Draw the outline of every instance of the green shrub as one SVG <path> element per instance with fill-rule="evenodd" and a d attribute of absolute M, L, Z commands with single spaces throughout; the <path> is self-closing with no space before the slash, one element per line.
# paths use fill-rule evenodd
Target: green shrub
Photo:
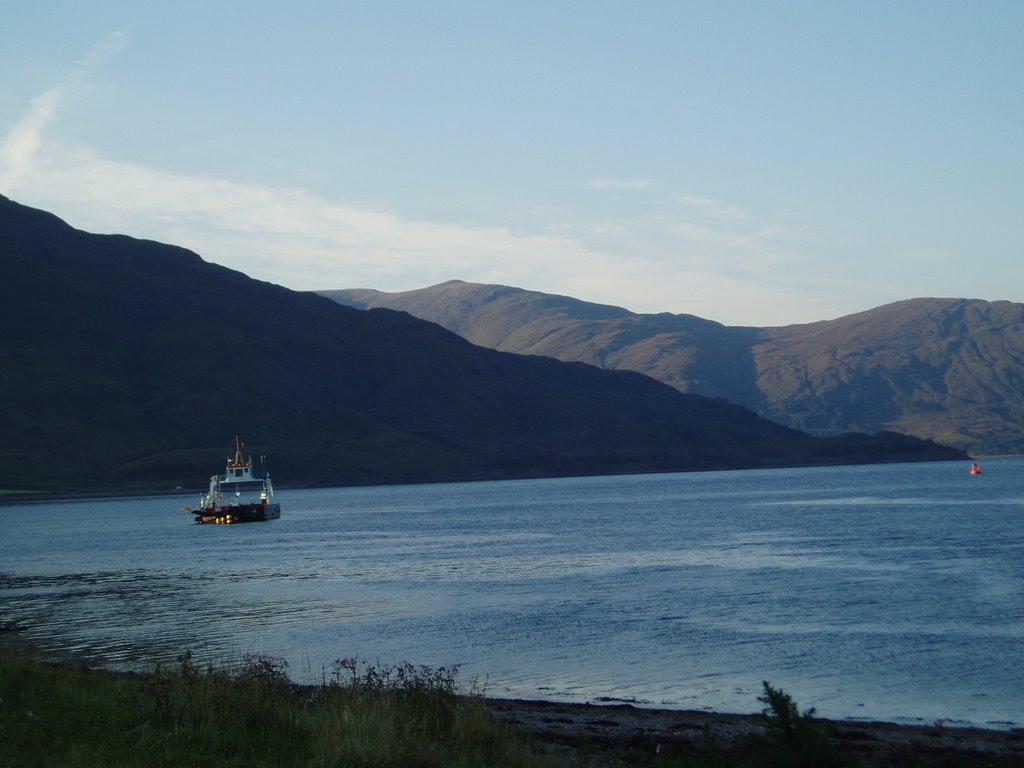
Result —
<path fill-rule="evenodd" d="M 850 758 L 838 752 L 829 741 L 828 724 L 814 718 L 814 708 L 806 709 L 801 713 L 790 695 L 763 681 L 764 694 L 757 699 L 765 705 L 762 711 L 766 721 L 767 733 L 764 742 L 766 748 L 761 756 L 764 766 L 784 766 L 788 768 L 828 768 L 851 765 Z"/>

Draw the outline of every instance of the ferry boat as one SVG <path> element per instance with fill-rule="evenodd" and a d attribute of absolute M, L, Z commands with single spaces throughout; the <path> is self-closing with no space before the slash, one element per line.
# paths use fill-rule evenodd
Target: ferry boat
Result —
<path fill-rule="evenodd" d="M 244 453 L 244 443 L 236 435 L 234 455 L 228 458 L 224 475 L 211 475 L 208 493 L 202 496 L 197 509 L 185 509 L 195 515 L 195 522 L 202 524 L 228 524 L 263 521 L 280 518 L 280 504 L 272 501 L 274 493 L 269 471 L 254 471 L 252 457 Z"/>
<path fill-rule="evenodd" d="M 977 462 L 972 464 L 970 471 L 970 475 L 982 475 L 982 469 L 980 463 Z"/>

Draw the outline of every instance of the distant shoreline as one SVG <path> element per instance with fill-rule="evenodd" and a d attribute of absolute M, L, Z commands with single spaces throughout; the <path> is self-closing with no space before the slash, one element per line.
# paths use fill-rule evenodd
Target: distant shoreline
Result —
<path fill-rule="evenodd" d="M 427 485 L 454 483 L 464 483 L 543 480 L 588 477 L 611 477 L 641 475 L 684 474 L 696 474 L 708 472 L 736 472 L 778 469 L 782 470 L 874 466 L 906 463 L 911 464 L 993 460 L 1019 458 L 1022 454 L 1007 454 L 971 456 L 965 454 L 963 459 L 938 458 L 934 459 L 823 464 L 808 464 L 710 469 L 663 470 L 648 472 L 614 472 L 589 475 L 553 475 L 485 478 L 473 477 L 458 479 L 446 478 L 431 480 L 390 481 L 386 482 L 320 483 L 289 485 L 275 484 L 278 491 L 307 490 L 334 488 Z M 203 493 L 207 489 L 204 485 L 171 489 L 164 487 L 142 488 L 118 488 L 91 490 L 85 489 L 62 491 L 39 489 L 0 489 L 0 505 L 36 502 L 61 502 L 81 500 L 139 498 L 197 494 Z"/>
<path fill-rule="evenodd" d="M 84 491 L 62 492 L 11 490 L 0 489 L 0 506 L 21 504 L 82 501 L 108 499 L 145 498 L 184 495 L 201 493 L 202 491 L 193 489 L 171 490 L 142 490 L 100 491 L 92 492 Z"/>

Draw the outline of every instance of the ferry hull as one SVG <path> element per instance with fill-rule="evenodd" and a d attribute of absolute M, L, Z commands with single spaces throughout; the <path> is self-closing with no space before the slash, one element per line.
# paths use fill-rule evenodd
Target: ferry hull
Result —
<path fill-rule="evenodd" d="M 280 518 L 280 504 L 276 503 L 266 504 L 255 503 L 229 506 L 218 509 L 213 508 L 194 511 L 196 524 L 232 524 L 252 522 L 260 522 Z"/>

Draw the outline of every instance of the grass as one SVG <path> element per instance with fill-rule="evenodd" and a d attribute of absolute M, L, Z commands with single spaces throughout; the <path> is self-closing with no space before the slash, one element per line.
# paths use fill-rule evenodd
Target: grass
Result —
<path fill-rule="evenodd" d="M 289 681 L 286 662 L 267 656 L 247 656 L 236 669 L 198 668 L 187 651 L 174 667 L 145 674 L 125 674 L 45 664 L 21 653 L 0 650 L 0 768 L 58 766 L 241 768 L 300 766 L 304 768 L 468 767 L 615 766 L 657 766 L 685 768 L 824 767 L 851 765 L 847 758 L 833 751 L 823 725 L 810 710 L 801 713 L 789 695 L 764 683 L 764 733 L 723 751 L 709 731 L 705 735 L 703 755 L 657 754 L 628 748 L 558 747 L 528 738 L 488 713 L 480 696 L 459 694 L 455 668 L 365 665 L 354 659 L 338 660 L 317 686 L 296 686 Z"/>
<path fill-rule="evenodd" d="M 316 687 L 297 687 L 289 683 L 283 663 L 267 657 L 248 657 L 240 670 L 196 669 L 188 653 L 180 658 L 177 668 L 140 675 L 124 675 L 45 665 L 24 656 L 6 654 L 0 657 L 0 766 L 68 766 L 180 766 L 242 768 L 269 766 L 343 766 L 431 768 L 435 766 L 544 766 L 554 764 L 541 745 L 534 744 L 487 714 L 479 698 L 456 695 L 453 669 L 430 670 L 411 666 L 363 668 L 350 659 L 339 663 L 331 679 Z"/>

